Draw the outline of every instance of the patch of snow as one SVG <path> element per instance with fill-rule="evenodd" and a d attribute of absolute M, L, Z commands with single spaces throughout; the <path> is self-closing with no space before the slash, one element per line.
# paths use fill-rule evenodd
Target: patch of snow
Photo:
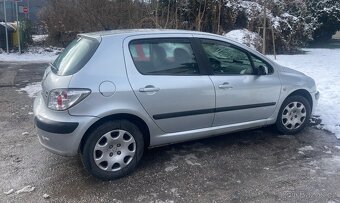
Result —
<path fill-rule="evenodd" d="M 187 164 L 194 166 L 201 166 L 201 164 L 197 162 L 197 157 L 193 154 L 187 154 L 189 155 L 185 155 L 184 159 Z"/>
<path fill-rule="evenodd" d="M 145 198 L 146 199 L 149 197 L 145 195 L 139 195 L 135 200 L 139 202 L 145 202 Z"/>
<path fill-rule="evenodd" d="M 315 149 L 311 146 L 304 146 L 306 147 L 302 147 L 297 150 L 304 152 L 307 151 L 312 151 Z"/>
<path fill-rule="evenodd" d="M 8 54 L 4 52 L 0 54 L 0 61 L 13 62 L 52 62 L 56 59 L 58 55 L 62 50 L 61 48 L 50 48 L 34 47 L 30 47 L 28 51 L 24 53 L 20 54 L 18 53 L 10 53 Z"/>
<path fill-rule="evenodd" d="M 340 146 L 335 146 L 336 149 L 340 150 Z"/>
<path fill-rule="evenodd" d="M 19 90 L 16 91 L 22 92 L 26 92 L 28 95 L 28 96 L 32 98 L 37 97 L 37 94 L 42 90 L 41 83 L 42 82 L 37 82 L 29 84 L 26 87 L 22 88 Z"/>
<path fill-rule="evenodd" d="M 48 36 L 49 35 L 32 35 L 32 38 L 33 42 L 37 43 L 41 42 L 46 41 L 46 40 Z"/>
<path fill-rule="evenodd" d="M 174 201 L 172 200 L 168 200 L 168 199 L 164 201 L 159 199 L 158 199 L 154 202 L 157 203 L 174 203 Z"/>
<path fill-rule="evenodd" d="M 179 160 L 183 160 L 184 158 L 185 163 L 189 165 L 196 166 L 201 166 L 201 164 L 197 161 L 198 159 L 195 154 L 189 153 L 191 154 L 180 155 L 176 153 L 176 155 L 175 153 L 171 159 L 171 163 L 177 162 Z M 170 172 L 172 168 L 174 171 L 174 168 L 170 166 L 165 170 L 170 170 Z M 171 151 L 167 151 L 170 152 L 172 154 L 173 152 Z M 176 167 L 177 169 L 177 166 L 173 166 Z"/>
<path fill-rule="evenodd" d="M 6 195 L 9 195 L 13 193 L 14 191 L 14 189 L 11 189 L 3 193 Z"/>
<path fill-rule="evenodd" d="M 300 71 L 313 78 L 316 82 L 317 87 L 320 92 L 320 98 L 315 110 L 314 114 L 320 116 L 321 124 L 316 127 L 327 130 L 335 134 L 335 136 L 340 140 L 340 93 L 339 89 L 340 85 L 340 60 L 338 60 L 340 53 L 340 49 L 303 49 L 308 53 L 297 55 L 279 55 L 276 62 L 284 66 Z M 269 56 L 272 58 L 274 56 Z"/>
<path fill-rule="evenodd" d="M 175 169 L 179 167 L 177 166 L 172 165 L 165 168 L 165 170 L 166 172 L 170 172 L 175 170 Z"/>
<path fill-rule="evenodd" d="M 32 185 L 28 185 L 23 188 L 17 191 L 16 190 L 16 194 L 25 193 L 29 193 L 35 190 L 35 187 L 31 186 Z"/>
<path fill-rule="evenodd" d="M 27 132 L 23 132 L 22 135 L 25 136 L 29 135 L 29 133 Z"/>
<path fill-rule="evenodd" d="M 234 30 L 229 32 L 225 34 L 222 35 L 227 38 L 242 44 L 246 45 L 255 50 L 258 48 L 261 43 L 261 38 L 258 33 L 252 32 L 246 29 L 243 29 L 239 30 Z"/>
<path fill-rule="evenodd" d="M 123 203 L 123 201 L 115 199 L 112 199 L 111 202 L 114 203 Z"/>
<path fill-rule="evenodd" d="M 170 190 L 173 195 L 177 197 L 179 197 L 180 196 L 178 192 L 178 188 L 173 188 Z"/>
<path fill-rule="evenodd" d="M 13 26 L 13 23 L 10 23 L 0 22 L 0 25 L 4 26 L 5 28 L 7 23 L 7 27 L 14 30 L 15 31 L 16 30 L 16 26 Z"/>
<path fill-rule="evenodd" d="M 246 14 L 252 16 L 257 15 L 262 12 L 263 6 L 262 6 L 258 3 L 250 1 L 241 1 L 239 6 L 243 9 L 245 9 Z M 269 13 L 272 11 L 268 10 L 266 11 Z"/>
<path fill-rule="evenodd" d="M 338 173 L 340 170 L 340 156 L 334 156 L 330 158 L 325 158 L 322 160 L 323 164 L 324 165 L 326 170 L 327 170 L 327 173 L 334 174 L 338 174 Z"/>
<path fill-rule="evenodd" d="M 49 199 L 50 197 L 50 195 L 49 195 L 45 193 L 44 195 L 43 193 L 43 198 L 45 199 Z"/>

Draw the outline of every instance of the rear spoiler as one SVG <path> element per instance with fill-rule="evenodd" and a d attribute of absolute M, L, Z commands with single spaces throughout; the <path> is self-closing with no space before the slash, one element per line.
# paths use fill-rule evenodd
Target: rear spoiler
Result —
<path fill-rule="evenodd" d="M 92 40 L 96 40 L 100 43 L 102 40 L 101 36 L 97 35 L 85 34 L 78 34 L 77 37 L 80 38 L 84 38 Z"/>

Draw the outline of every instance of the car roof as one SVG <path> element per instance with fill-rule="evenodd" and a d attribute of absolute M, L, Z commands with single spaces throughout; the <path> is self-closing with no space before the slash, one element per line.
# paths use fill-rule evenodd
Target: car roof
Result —
<path fill-rule="evenodd" d="M 116 30 L 112 30 L 95 32 L 79 34 L 82 35 L 83 35 L 96 38 L 97 37 L 111 36 L 120 35 L 129 36 L 133 35 L 146 34 L 191 34 L 207 34 L 214 35 L 210 33 L 186 30 L 166 29 L 118 29 Z"/>

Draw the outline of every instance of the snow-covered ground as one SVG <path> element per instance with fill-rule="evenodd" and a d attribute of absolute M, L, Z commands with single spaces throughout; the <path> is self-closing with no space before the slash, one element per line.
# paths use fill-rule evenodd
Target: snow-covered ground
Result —
<path fill-rule="evenodd" d="M 49 35 L 33 35 L 32 38 L 34 44 L 33 46 L 29 46 L 27 50 L 25 50 L 25 52 L 21 54 L 15 53 L 11 53 L 7 54 L 4 50 L 0 50 L 0 63 L 1 61 L 10 62 L 53 62 L 61 51 L 62 51 L 62 48 L 54 47 L 42 47 L 48 36 Z"/>
<path fill-rule="evenodd" d="M 280 64 L 297 70 L 304 73 L 312 78 L 316 81 L 318 89 L 321 94 L 318 105 L 314 114 L 319 115 L 323 119 L 320 127 L 324 129 L 334 133 L 337 138 L 340 139 L 340 58 L 340 49 L 303 49 L 308 53 L 299 55 L 281 55 L 277 56 L 276 62 Z M 272 59 L 274 58 L 270 56 Z"/>
<path fill-rule="evenodd" d="M 25 92 L 27 93 L 29 97 L 33 98 L 37 96 L 37 94 L 41 91 L 42 87 L 41 86 L 41 82 L 35 82 L 30 84 L 25 87 L 18 90 L 20 92 Z"/>
<path fill-rule="evenodd" d="M 21 54 L 17 53 L 10 53 L 8 54 L 4 52 L 0 53 L 0 61 L 7 62 L 53 62 L 56 58 L 61 50 L 60 48 L 50 48 L 34 47 L 30 47 L 27 52 Z"/>
<path fill-rule="evenodd" d="M 48 36 L 47 34 L 43 35 L 32 35 L 32 39 L 34 43 L 36 43 L 45 42 Z"/>

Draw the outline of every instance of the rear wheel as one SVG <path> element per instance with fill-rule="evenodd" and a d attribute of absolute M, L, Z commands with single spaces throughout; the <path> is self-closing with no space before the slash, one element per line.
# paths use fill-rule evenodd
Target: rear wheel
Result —
<path fill-rule="evenodd" d="M 82 160 L 86 169 L 94 176 L 103 180 L 113 180 L 124 176 L 132 172 L 136 167 L 143 154 L 144 148 L 144 142 L 142 133 L 134 123 L 126 120 L 116 120 L 112 121 L 109 121 L 103 124 L 92 131 L 85 143 L 82 155 Z"/>
<path fill-rule="evenodd" d="M 280 133 L 287 134 L 294 134 L 298 133 L 304 129 L 307 125 L 309 122 L 311 114 L 311 106 L 306 98 L 302 96 L 296 95 L 287 98 L 283 103 L 280 109 L 276 124 L 277 128 Z"/>

